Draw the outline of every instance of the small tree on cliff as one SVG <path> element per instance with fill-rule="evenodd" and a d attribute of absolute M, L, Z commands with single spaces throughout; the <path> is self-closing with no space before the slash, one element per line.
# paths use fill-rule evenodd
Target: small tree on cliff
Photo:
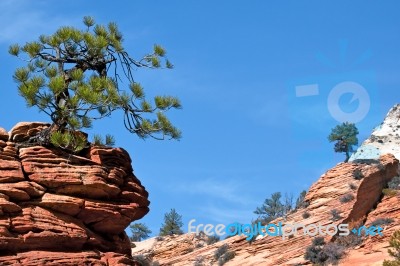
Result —
<path fill-rule="evenodd" d="M 400 266 L 400 230 L 394 232 L 389 241 L 389 245 L 394 249 L 389 249 L 388 252 L 394 259 L 395 260 L 391 261 L 386 260 L 383 262 L 383 266 Z"/>
<path fill-rule="evenodd" d="M 275 219 L 284 215 L 285 208 L 280 199 L 281 199 L 281 194 L 280 192 L 276 192 L 271 195 L 271 198 L 267 198 L 264 202 L 261 207 L 257 207 L 254 213 L 258 215 L 262 222 L 266 224 Z"/>
<path fill-rule="evenodd" d="M 298 197 L 296 201 L 295 209 L 298 209 L 303 208 L 307 206 L 307 202 L 305 202 L 305 198 L 307 191 L 305 190 L 303 190 Z"/>
<path fill-rule="evenodd" d="M 13 77 L 18 84 L 19 94 L 25 98 L 28 107 L 35 106 L 50 117 L 53 123 L 51 128 L 33 140 L 43 144 L 51 143 L 59 147 L 72 149 L 78 151 L 85 147 L 87 140 L 82 134 L 76 134 L 77 130 L 91 127 L 94 120 L 110 116 L 113 111 L 122 110 L 124 125 L 128 130 L 142 138 L 150 136 L 157 139 L 171 138 L 178 139 L 181 135 L 180 131 L 172 125 L 164 112 L 172 108 L 181 108 L 180 99 L 169 96 L 155 96 L 153 105 L 147 100 L 141 84 L 134 80 L 133 73 L 136 68 L 172 68 L 172 64 L 166 59 L 166 52 L 160 45 L 154 45 L 152 52 L 145 55 L 139 59 L 133 59 L 125 50 L 122 44 L 123 38 L 115 23 L 109 23 L 107 26 L 96 24 L 92 17 L 84 17 L 83 21 L 85 28 L 81 30 L 70 26 L 61 27 L 52 36 L 41 35 L 38 41 L 29 42 L 22 46 L 17 44 L 10 46 L 9 53 L 22 59 L 28 64 L 24 67 L 17 68 Z M 24 53 L 26 57 L 19 57 Z M 122 85 L 126 86 L 125 90 Z"/>
<path fill-rule="evenodd" d="M 331 133 L 328 137 L 329 141 L 332 142 L 336 141 L 334 148 L 335 152 L 344 152 L 346 156 L 345 162 L 349 162 L 348 161 L 350 157 L 350 152 L 353 152 L 353 145 L 358 145 L 358 140 L 357 136 L 359 133 L 357 128 L 354 123 L 345 122 L 340 125 L 338 125 L 334 128 L 332 129 Z"/>
<path fill-rule="evenodd" d="M 132 235 L 130 238 L 131 241 L 136 242 L 140 241 L 149 237 L 149 233 L 150 235 L 152 232 L 145 224 L 141 223 L 133 223 L 135 224 L 131 224 L 129 227 L 131 231 Z"/>
<path fill-rule="evenodd" d="M 164 222 L 161 227 L 160 230 L 160 236 L 163 236 L 176 234 L 179 235 L 184 233 L 181 229 L 182 225 L 183 227 L 182 216 L 177 213 L 175 209 L 171 209 L 171 211 L 170 212 L 165 214 L 164 217 Z"/>

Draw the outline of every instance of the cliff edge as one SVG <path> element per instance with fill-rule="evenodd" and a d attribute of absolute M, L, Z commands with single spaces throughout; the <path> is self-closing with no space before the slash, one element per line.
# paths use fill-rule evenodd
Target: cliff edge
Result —
<path fill-rule="evenodd" d="M 52 148 L 27 144 L 27 140 L 49 125 L 37 122 L 31 123 L 23 122 L 17 124 L 9 133 L 0 127 L 0 265 L 134 265 L 131 255 L 131 244 L 124 230 L 133 221 L 142 218 L 149 210 L 148 193 L 133 173 L 130 155 L 124 149 L 95 146 L 88 148 L 84 155 L 77 156 Z"/>

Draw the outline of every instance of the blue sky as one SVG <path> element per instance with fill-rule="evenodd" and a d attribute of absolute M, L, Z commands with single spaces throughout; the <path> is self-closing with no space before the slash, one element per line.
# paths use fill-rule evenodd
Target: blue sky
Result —
<path fill-rule="evenodd" d="M 33 108 L 28 109 L 18 94 L 12 78 L 13 70 L 22 63 L 7 53 L 9 45 L 34 40 L 41 34 L 51 34 L 61 25 L 81 26 L 82 16 L 91 15 L 100 23 L 117 22 L 124 36 L 126 51 L 137 58 L 149 51 L 156 42 L 167 48 L 169 58 L 176 67 L 172 70 L 137 70 L 135 74 L 137 80 L 142 83 L 148 95 L 169 94 L 178 96 L 182 100 L 183 110 L 170 112 L 170 119 L 184 132 L 181 141 L 157 141 L 150 139 L 144 141 L 126 132 L 119 113 L 94 125 L 92 132 L 110 133 L 116 137 L 117 145 L 125 148 L 131 154 L 135 173 L 150 193 L 150 213 L 141 220 L 157 234 L 165 213 L 174 207 L 183 217 L 185 231 L 189 219 L 195 219 L 200 223 L 217 223 L 248 222 L 256 217 L 253 210 L 275 191 L 297 194 L 311 185 L 324 172 L 345 158 L 343 154 L 333 154 L 333 143 L 328 143 L 327 137 L 332 127 L 339 123 L 328 109 L 330 93 L 343 82 L 358 83 L 369 95 L 369 100 L 355 97 L 350 93 L 343 94 L 336 104 L 346 115 L 355 111 L 368 101 L 368 112 L 358 123 L 360 143 L 382 121 L 389 108 L 399 101 L 400 91 L 400 19 L 398 12 L 400 5 L 397 1 L 303 1 L 131 1 L 96 1 L 95 5 L 86 1 L 28 1 L 2 0 L 0 6 L 2 11 L 0 34 L 1 86 L 0 125 L 8 130 L 19 121 L 49 121 L 48 117 Z M 318 94 L 306 97 L 296 97 L 296 86 L 311 85 L 318 87 Z"/>

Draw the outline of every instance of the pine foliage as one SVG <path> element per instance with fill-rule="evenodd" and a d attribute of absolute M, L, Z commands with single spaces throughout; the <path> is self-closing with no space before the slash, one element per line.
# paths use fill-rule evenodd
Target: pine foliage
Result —
<path fill-rule="evenodd" d="M 334 128 L 332 129 L 331 133 L 328 137 L 328 141 L 332 142 L 336 141 L 334 148 L 335 153 L 336 152 L 342 152 L 346 154 L 346 157 L 345 162 L 349 161 L 350 156 L 350 152 L 353 152 L 353 147 L 354 145 L 358 145 L 358 140 L 357 135 L 360 133 L 354 123 L 345 122 L 340 125 L 338 125 Z"/>
<path fill-rule="evenodd" d="M 389 246 L 394 249 L 390 249 L 389 248 L 388 253 L 395 259 L 391 261 L 386 260 L 383 262 L 383 266 L 400 266 L 400 230 L 394 232 L 389 241 Z"/>
<path fill-rule="evenodd" d="M 181 138 L 181 132 L 170 122 L 165 113 L 169 109 L 180 109 L 181 105 L 178 98 L 170 96 L 156 96 L 152 102 L 146 99 L 144 90 L 140 83 L 134 80 L 133 73 L 137 68 L 147 68 L 152 69 L 173 67 L 166 57 L 166 50 L 159 45 L 154 45 L 153 50 L 138 60 L 132 58 L 123 47 L 123 36 L 116 24 L 112 22 L 107 25 L 96 24 L 93 18 L 85 16 L 83 20 L 84 26 L 83 30 L 68 26 L 60 27 L 52 36 L 41 35 L 37 41 L 29 42 L 22 46 L 16 44 L 9 46 L 9 53 L 27 62 L 26 66 L 15 69 L 13 77 L 17 84 L 19 93 L 25 100 L 28 107 L 36 107 L 50 117 L 53 123 L 52 132 L 48 137 L 51 143 L 62 148 L 73 146 L 73 150 L 81 150 L 85 145 L 86 139 L 79 134 L 74 136 L 73 132 L 86 128 L 91 128 L 93 121 L 107 117 L 117 110 L 122 110 L 123 116 L 123 123 L 128 130 L 142 138 L 150 136 L 157 139 L 177 139 Z M 110 144 L 114 142 L 113 137 L 106 137 L 105 143 Z M 94 141 L 100 143 L 97 136 Z"/>
<path fill-rule="evenodd" d="M 149 237 L 149 233 L 150 234 L 153 232 L 143 223 L 133 223 L 135 224 L 131 224 L 129 227 L 131 231 L 132 235 L 130 238 L 130 240 L 134 242 L 138 242 Z"/>
<path fill-rule="evenodd" d="M 182 216 L 177 213 L 175 209 L 171 209 L 171 211 L 170 212 L 165 214 L 164 217 L 164 222 L 161 227 L 160 230 L 160 236 L 174 235 L 174 234 L 178 235 L 183 234 L 183 232 L 181 228 L 183 226 L 182 217 Z"/>

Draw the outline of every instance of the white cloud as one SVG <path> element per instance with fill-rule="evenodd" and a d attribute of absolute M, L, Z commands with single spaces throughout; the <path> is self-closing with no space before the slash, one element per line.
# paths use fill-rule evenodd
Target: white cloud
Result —
<path fill-rule="evenodd" d="M 240 209 L 236 207 L 235 208 L 219 207 L 214 205 L 208 204 L 210 205 L 196 207 L 197 210 L 205 214 L 217 223 L 222 223 L 226 225 L 237 222 L 242 223 L 250 223 L 252 218 L 256 217 L 253 213 L 252 209 L 248 209 L 244 208 Z"/>
<path fill-rule="evenodd" d="M 60 12 L 55 14 L 55 10 L 36 1 L 24 1 L 4 0 L 0 2 L 0 8 L 3 12 L 0 18 L 0 25 L 3 25 L 0 29 L 0 43 L 8 43 L 10 44 L 15 42 L 30 41 L 36 39 L 41 34 L 48 34 L 60 26 L 65 25 L 72 25 L 79 21 L 72 16 L 62 16 Z"/>
<path fill-rule="evenodd" d="M 215 179 L 209 178 L 198 181 L 182 182 L 171 187 L 172 190 L 179 191 L 179 193 L 185 193 L 195 195 L 199 195 L 206 196 L 214 200 L 218 199 L 226 202 L 227 203 L 231 203 L 243 205 L 257 205 L 257 202 L 248 197 L 243 194 L 243 188 L 247 186 L 241 183 L 237 180 L 233 181 L 229 180 L 225 182 Z"/>

